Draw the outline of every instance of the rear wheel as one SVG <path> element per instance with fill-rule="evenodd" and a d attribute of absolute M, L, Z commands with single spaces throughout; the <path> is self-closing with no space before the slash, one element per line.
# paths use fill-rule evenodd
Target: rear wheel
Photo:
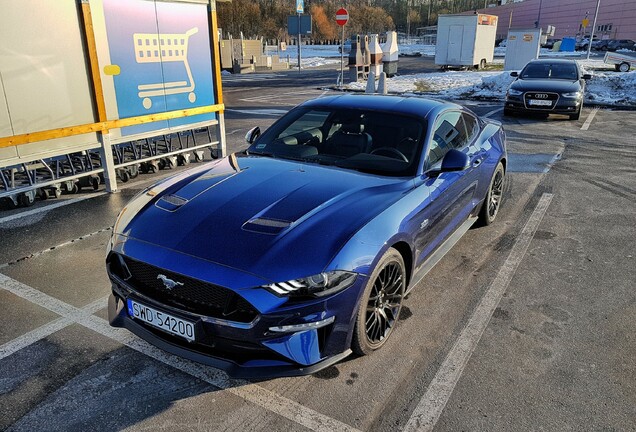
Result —
<path fill-rule="evenodd" d="M 368 281 L 358 309 L 352 342 L 352 350 L 359 355 L 365 355 L 382 347 L 386 342 L 397 323 L 406 287 L 406 276 L 405 265 L 402 257 L 397 250 L 390 248 L 381 258 Z"/>
<path fill-rule="evenodd" d="M 630 64 L 626 62 L 622 62 L 618 67 L 619 71 L 622 72 L 629 72 L 630 68 Z"/>
<path fill-rule="evenodd" d="M 489 225 L 495 220 L 501 205 L 503 194 L 505 172 L 502 163 L 499 162 L 490 183 L 488 191 L 479 214 L 478 223 L 483 226 Z"/>

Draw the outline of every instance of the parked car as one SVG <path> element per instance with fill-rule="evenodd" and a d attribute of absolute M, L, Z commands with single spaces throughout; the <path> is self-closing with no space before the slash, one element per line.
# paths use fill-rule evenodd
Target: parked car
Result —
<path fill-rule="evenodd" d="M 561 41 L 561 39 L 553 38 L 548 38 L 542 48 L 551 49 L 553 48 L 555 43 L 559 41 Z"/>
<path fill-rule="evenodd" d="M 588 51 L 589 41 L 589 37 L 585 37 L 575 43 L 575 49 L 578 50 Z M 595 35 L 593 39 L 593 44 L 597 41 L 597 37 Z"/>
<path fill-rule="evenodd" d="M 602 51 L 607 51 L 608 49 L 608 44 L 610 43 L 611 39 L 601 39 L 603 40 L 594 41 L 592 44 L 592 48 L 593 50 Z"/>
<path fill-rule="evenodd" d="M 529 62 L 520 73 L 512 71 L 510 75 L 517 78 L 510 86 L 507 92 L 504 108 L 504 115 L 511 115 L 515 113 L 525 113 L 564 114 L 569 115 L 570 119 L 579 120 L 582 108 L 586 81 L 592 75 L 582 74 L 576 61 L 563 59 L 540 59 Z"/>
<path fill-rule="evenodd" d="M 612 40 L 608 43 L 607 50 L 610 51 L 616 51 L 622 49 L 626 49 L 633 50 L 635 42 L 636 41 L 623 39 L 624 40 Z"/>
<path fill-rule="evenodd" d="M 395 329 L 405 296 L 477 219 L 486 226 L 495 220 L 501 205 L 507 162 L 505 134 L 499 122 L 481 118 L 460 105 L 414 97 L 367 95 L 344 95 L 310 100 L 288 112 L 263 133 L 256 127 L 247 133 L 248 149 L 170 178 L 144 190 L 123 209 L 115 224 L 107 257 L 107 270 L 113 286 L 108 308 L 111 326 L 124 327 L 166 351 L 223 369 L 236 376 L 267 376 L 311 374 L 354 353 L 367 354 L 382 347 Z"/>

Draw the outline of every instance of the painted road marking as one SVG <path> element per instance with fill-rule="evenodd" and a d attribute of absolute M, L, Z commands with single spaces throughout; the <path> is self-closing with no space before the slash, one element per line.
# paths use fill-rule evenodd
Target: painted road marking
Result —
<path fill-rule="evenodd" d="M 96 231 L 62 243 L 55 246 L 50 247 L 39 252 L 33 253 L 6 263 L 0 264 L 0 270 L 11 265 L 21 262 L 25 260 L 34 258 L 46 253 L 53 251 L 57 249 L 77 242 L 88 238 L 106 231 L 111 231 L 113 227 L 107 227 Z"/>
<path fill-rule="evenodd" d="M 221 389 L 240 397 L 251 403 L 297 423 L 313 431 L 338 431 L 359 432 L 358 430 L 344 423 L 304 406 L 300 404 L 247 381 L 231 379 L 223 371 L 196 363 L 167 353 L 138 338 L 126 329 L 111 327 L 107 321 L 84 311 L 0 273 L 0 288 L 12 293 L 28 301 L 53 312 L 72 323 L 77 323 L 117 342 Z"/>
<path fill-rule="evenodd" d="M 38 341 L 74 323 L 74 320 L 65 317 L 61 317 L 49 323 L 42 326 L 0 346 L 0 360 L 1 360 L 22 349 L 29 346 Z M 104 308 L 107 304 L 108 297 L 104 297 L 93 302 L 81 308 L 79 312 L 83 315 L 91 315 Z"/>
<path fill-rule="evenodd" d="M 37 214 L 48 211 L 71 204 L 94 198 L 105 195 L 109 192 L 103 191 L 86 196 L 78 198 L 70 199 L 59 202 L 42 207 L 25 211 L 1 218 L 0 219 L 0 224 Z"/>
<path fill-rule="evenodd" d="M 487 118 L 494 114 L 503 110 L 503 107 L 499 107 L 501 108 L 498 108 L 489 112 L 482 116 L 483 118 Z"/>
<path fill-rule="evenodd" d="M 76 198 L 67 199 L 58 203 L 52 204 L 21 212 L 1 218 L 0 219 L 0 224 L 12 221 L 18 219 L 47 212 L 51 210 L 102 196 L 109 195 L 109 192 L 101 191 L 89 195 Z M 118 188 L 118 190 L 136 189 L 140 189 L 149 184 L 153 184 L 169 176 L 177 174 L 177 172 L 172 171 L 159 176 L 148 179 L 125 184 Z M 209 162 L 207 159 L 204 163 Z"/>
<path fill-rule="evenodd" d="M 280 116 L 288 112 L 288 110 L 278 109 L 226 109 L 225 112 L 227 113 L 229 112 L 246 114 L 253 115 Z"/>
<path fill-rule="evenodd" d="M 583 125 L 581 126 L 581 130 L 585 130 L 584 131 L 588 130 L 590 126 L 592 121 L 599 110 L 598 106 L 591 111 Z"/>
<path fill-rule="evenodd" d="M 546 193 L 542 195 L 537 205 L 516 241 L 509 255 L 468 322 L 446 357 L 420 402 L 413 412 L 404 429 L 405 432 L 421 431 L 432 431 L 440 417 L 462 373 L 490 320 L 493 313 L 500 301 L 525 254 L 537 229 L 545 214 L 554 195 Z"/>

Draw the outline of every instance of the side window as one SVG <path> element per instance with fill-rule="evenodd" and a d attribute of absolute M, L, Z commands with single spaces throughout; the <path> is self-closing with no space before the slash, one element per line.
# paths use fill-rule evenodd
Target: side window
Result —
<path fill-rule="evenodd" d="M 429 152 L 427 158 L 427 166 L 429 167 L 441 160 L 448 150 L 455 148 L 457 149 L 463 147 L 467 142 L 466 130 L 461 112 L 457 111 L 450 111 L 439 116 L 435 123 L 433 136 L 429 146 Z"/>
<path fill-rule="evenodd" d="M 466 144 L 471 143 L 478 135 L 480 131 L 479 123 L 477 119 L 473 116 L 467 113 L 463 113 L 462 116 L 464 120 L 467 132 Z"/>

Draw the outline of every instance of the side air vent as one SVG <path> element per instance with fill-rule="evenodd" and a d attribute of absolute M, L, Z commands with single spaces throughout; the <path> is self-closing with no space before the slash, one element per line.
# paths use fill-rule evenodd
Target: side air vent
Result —
<path fill-rule="evenodd" d="M 169 211 L 174 211 L 176 210 L 188 202 L 188 200 L 175 195 L 166 195 L 162 197 L 157 201 L 156 206 L 164 210 Z"/>
<path fill-rule="evenodd" d="M 274 235 L 279 233 L 290 226 L 291 222 L 287 221 L 274 219 L 264 218 L 255 218 L 245 223 L 242 228 L 245 230 L 255 232 L 266 234 L 270 234 Z"/>

